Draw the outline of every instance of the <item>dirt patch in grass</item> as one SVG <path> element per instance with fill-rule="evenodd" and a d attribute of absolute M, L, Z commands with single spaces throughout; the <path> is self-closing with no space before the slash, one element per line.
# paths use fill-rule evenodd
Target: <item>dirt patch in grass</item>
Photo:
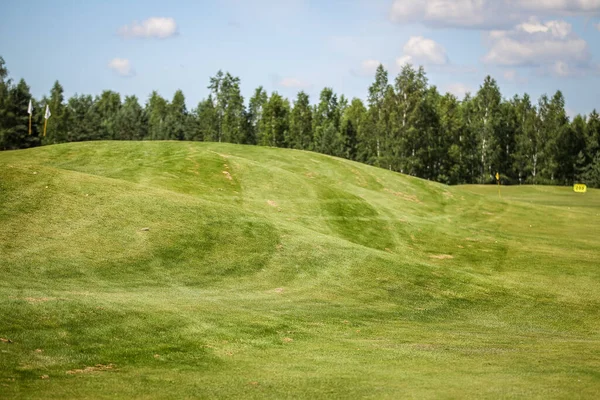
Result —
<path fill-rule="evenodd" d="M 412 349 L 420 351 L 435 351 L 439 348 L 437 346 L 430 344 L 424 344 L 416 343 L 416 344 L 409 345 Z"/>
<path fill-rule="evenodd" d="M 233 180 L 232 176 L 231 175 L 228 171 L 222 171 L 222 172 L 228 180 Z"/>
<path fill-rule="evenodd" d="M 104 365 L 102 364 L 98 364 L 94 366 L 89 366 L 82 369 L 75 369 L 67 371 L 66 370 L 66 374 L 74 375 L 77 374 L 93 373 L 94 372 L 106 371 L 115 369 L 115 365 L 113 364 Z"/>
<path fill-rule="evenodd" d="M 51 301 L 55 300 L 59 300 L 57 298 L 41 297 L 27 297 L 23 298 L 17 297 L 11 297 L 14 299 L 18 300 L 22 300 L 26 301 L 30 303 L 39 303 Z"/>
<path fill-rule="evenodd" d="M 275 201 L 269 200 L 268 199 L 267 204 L 270 206 L 274 207 L 278 207 L 278 205 Z"/>
<path fill-rule="evenodd" d="M 191 162 L 194 166 L 192 170 L 191 168 L 191 172 L 197 175 L 200 175 L 199 171 L 201 168 L 201 166 L 199 162 L 195 158 L 191 158 L 189 155 L 187 158 L 186 156 L 186 160 Z"/>
<path fill-rule="evenodd" d="M 418 204 L 422 204 L 422 201 L 418 199 L 415 195 L 410 195 L 400 192 L 396 192 L 386 188 L 383 190 L 391 194 L 404 200 L 410 201 Z"/>
<path fill-rule="evenodd" d="M 23 299 L 31 303 L 48 302 L 46 301 L 56 300 L 53 298 L 42 297 L 40 298 L 28 297 Z"/>
<path fill-rule="evenodd" d="M 366 187 L 368 183 L 366 179 L 364 177 L 359 171 L 355 169 L 351 169 L 351 171 L 356 177 L 357 182 L 359 186 Z"/>
<path fill-rule="evenodd" d="M 433 259 L 443 260 L 448 259 L 453 259 L 454 257 L 450 255 L 443 254 L 441 255 L 430 255 L 429 257 Z"/>

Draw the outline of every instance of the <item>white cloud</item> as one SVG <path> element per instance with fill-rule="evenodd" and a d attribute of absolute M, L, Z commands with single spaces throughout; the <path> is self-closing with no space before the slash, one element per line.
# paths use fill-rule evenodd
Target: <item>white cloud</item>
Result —
<path fill-rule="evenodd" d="M 600 64 L 592 63 L 583 64 L 579 65 L 570 63 L 566 61 L 558 60 L 555 63 L 540 67 L 538 72 L 543 75 L 549 75 L 562 78 L 569 77 L 584 77 L 592 75 L 600 75 Z"/>
<path fill-rule="evenodd" d="M 288 88 L 298 88 L 296 89 L 305 88 L 309 86 L 305 83 L 296 78 L 288 77 L 280 80 L 279 83 L 280 86 Z"/>
<path fill-rule="evenodd" d="M 410 64 L 414 63 L 414 61 L 411 56 L 405 55 L 398 58 L 397 57 L 396 63 L 399 68 L 401 68 L 406 64 Z"/>
<path fill-rule="evenodd" d="M 403 47 L 403 55 L 396 60 L 398 67 L 401 67 L 405 64 L 409 63 L 419 65 L 446 65 L 449 61 L 445 48 L 438 43 L 430 39 L 425 38 L 421 36 L 412 36 Z"/>
<path fill-rule="evenodd" d="M 552 70 L 559 76 L 568 76 L 572 67 L 583 67 L 589 64 L 591 58 L 587 42 L 574 33 L 570 24 L 563 21 L 549 21 L 544 23 L 535 18 L 531 18 L 526 22 L 518 25 L 511 30 L 493 31 L 487 34 L 488 53 L 482 58 L 485 63 L 506 66 L 529 66 L 544 67 L 553 66 Z"/>
<path fill-rule="evenodd" d="M 517 26 L 516 30 L 521 30 L 525 32 L 530 34 L 541 33 L 545 33 L 549 34 L 553 37 L 558 38 L 565 38 L 571 33 L 572 29 L 570 24 L 564 21 L 549 21 L 545 23 L 541 23 L 540 21 L 535 18 L 530 18 L 529 21 L 523 23 Z"/>
<path fill-rule="evenodd" d="M 454 83 L 452 84 L 446 85 L 444 88 L 446 92 L 448 92 L 460 99 L 463 99 L 467 93 L 471 93 L 473 89 L 469 86 L 465 84 L 461 83 Z"/>
<path fill-rule="evenodd" d="M 135 72 L 131 66 L 129 59 L 118 58 L 114 58 L 109 62 L 108 67 L 114 71 L 121 76 L 128 77 L 135 75 Z"/>
<path fill-rule="evenodd" d="M 554 13 L 558 15 L 571 15 L 595 13 L 600 12 L 600 0 L 513 0 L 509 1 L 505 0 L 510 5 L 519 7 L 527 11 L 538 13 Z"/>
<path fill-rule="evenodd" d="M 558 60 L 560 61 L 556 61 L 552 67 L 552 70 L 554 74 L 560 77 L 563 77 L 571 75 L 572 71 L 570 67 L 566 62 L 562 61 Z"/>
<path fill-rule="evenodd" d="M 135 21 L 130 25 L 126 25 L 120 28 L 118 32 L 120 36 L 127 38 L 133 37 L 144 38 L 157 38 L 162 39 L 177 35 L 177 24 L 173 18 L 159 17 L 151 17 L 139 23 Z"/>
<path fill-rule="evenodd" d="M 366 60 L 361 63 L 361 71 L 365 74 L 374 75 L 378 67 L 382 64 L 381 62 L 377 60 L 369 59 L 370 60 Z"/>
<path fill-rule="evenodd" d="M 526 20 L 532 15 L 543 16 L 562 16 L 581 15 L 588 16 L 600 13 L 600 0 L 418 0 L 394 0 L 390 13 L 391 20 L 398 23 L 409 23 L 420 22 L 431 27 L 450 27 L 492 29 L 506 26 Z"/>
<path fill-rule="evenodd" d="M 392 21 L 401 23 L 422 22 L 427 25 L 437 26 L 441 27 L 446 26 L 455 26 L 464 27 L 483 25 L 489 14 L 492 14 L 488 10 L 492 5 L 485 1 L 479 0 L 422 0 L 418 1 L 410 0 L 395 0 L 392 5 L 391 16 Z"/>

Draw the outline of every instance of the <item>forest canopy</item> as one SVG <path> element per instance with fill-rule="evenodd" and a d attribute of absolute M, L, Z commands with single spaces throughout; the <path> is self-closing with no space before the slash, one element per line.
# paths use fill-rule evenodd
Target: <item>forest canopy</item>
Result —
<path fill-rule="evenodd" d="M 241 94 L 239 77 L 220 71 L 208 80 L 209 96 L 191 110 L 187 109 L 184 93 L 178 89 L 170 101 L 153 91 L 142 106 L 136 96 L 122 96 L 116 92 L 107 90 L 96 96 L 82 94 L 66 99 L 61 85 L 57 80 L 46 97 L 33 99 L 26 81 L 12 82 L 4 60 L 0 56 L 0 150 L 11 150 L 67 142 L 98 140 L 172 140 L 209 141 L 290 148 L 313 151 L 344 158 L 447 184 L 494 183 L 496 171 L 500 173 L 504 184 L 540 184 L 569 185 L 579 182 L 600 188 L 600 117 L 595 110 L 586 116 L 578 115 L 571 120 L 565 110 L 565 98 L 559 90 L 552 96 L 543 95 L 536 101 L 526 94 L 508 99 L 503 98 L 497 82 L 488 75 L 477 92 L 460 99 L 449 93 L 443 94 L 429 82 L 424 68 L 406 64 L 396 78 L 391 79 L 382 64 L 378 67 L 366 101 L 356 98 L 350 100 L 325 87 L 314 104 L 305 92 L 300 91 L 292 102 L 275 91 L 269 94 L 263 87 L 257 88 L 247 103 Z M 52 110 L 44 137 L 44 110 L 47 105 Z M 33 104 L 32 131 L 29 135 L 29 101 Z"/>

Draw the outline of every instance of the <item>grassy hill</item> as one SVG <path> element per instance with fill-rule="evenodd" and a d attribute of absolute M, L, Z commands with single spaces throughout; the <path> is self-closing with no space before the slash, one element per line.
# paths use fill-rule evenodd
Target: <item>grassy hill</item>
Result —
<path fill-rule="evenodd" d="M 501 199 L 493 186 L 450 187 L 339 159 L 302 151 L 209 143 L 159 142 L 94 142 L 58 145 L 0 154 L 0 339 L 0 398 L 226 398 L 595 398 L 600 387 L 600 190 L 577 195 L 569 188 L 539 187 L 503 187 Z"/>

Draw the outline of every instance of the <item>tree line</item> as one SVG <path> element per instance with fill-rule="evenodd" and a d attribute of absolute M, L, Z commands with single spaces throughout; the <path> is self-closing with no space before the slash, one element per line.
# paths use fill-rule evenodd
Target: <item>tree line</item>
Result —
<path fill-rule="evenodd" d="M 95 140 L 179 140 L 223 142 L 302 149 L 340 157 L 447 184 L 492 183 L 496 172 L 500 172 L 504 184 L 538 184 L 571 185 L 576 181 L 600 188 L 600 117 L 595 110 L 587 116 L 578 115 L 571 120 L 566 114 L 563 94 L 558 90 L 551 98 L 543 94 L 536 103 L 526 94 L 504 100 L 496 81 L 488 75 L 475 94 L 459 99 L 450 93 L 442 94 L 429 82 L 423 67 L 405 66 L 392 82 L 382 64 L 378 67 L 366 101 L 339 96 L 330 88 L 323 88 L 316 104 L 311 104 L 309 96 L 301 90 L 292 102 L 275 91 L 269 94 L 262 86 L 256 89 L 247 104 L 241 94 L 239 78 L 219 71 L 209 81 L 210 94 L 191 110 L 187 109 L 183 91 L 177 90 L 170 102 L 153 91 L 143 106 L 135 95 L 122 98 L 119 93 L 107 90 L 96 96 L 77 94 L 65 100 L 62 87 L 57 80 L 48 95 L 38 100 L 32 99 L 29 87 L 23 79 L 15 84 L 9 77 L 4 60 L 0 56 L 0 149 L 11 150 L 58 143 Z M 32 134 L 28 134 L 28 104 L 31 99 L 34 107 Z M 44 109 L 47 104 L 53 113 L 47 124 L 47 134 L 43 137 Z"/>

